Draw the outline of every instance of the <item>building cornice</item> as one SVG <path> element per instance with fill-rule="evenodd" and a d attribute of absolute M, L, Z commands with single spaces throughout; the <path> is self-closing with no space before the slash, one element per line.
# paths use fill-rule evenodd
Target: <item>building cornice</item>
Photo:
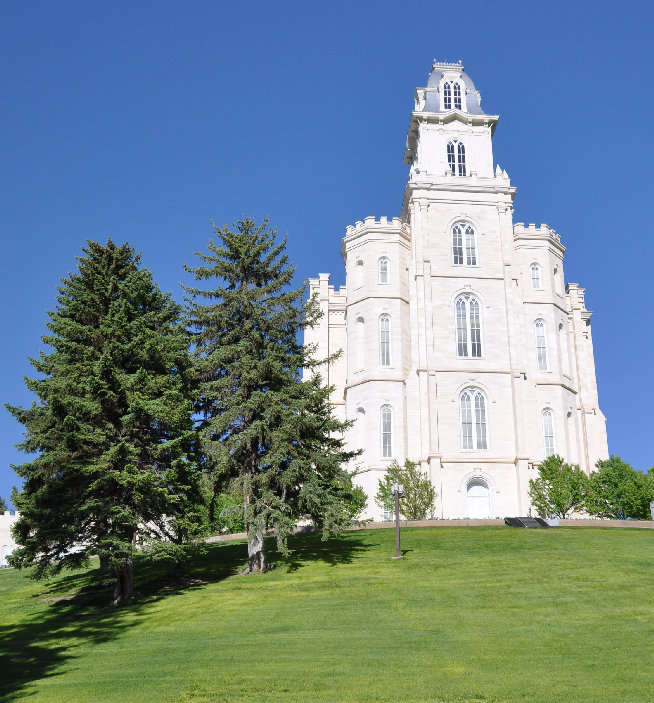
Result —
<path fill-rule="evenodd" d="M 416 151 L 419 127 L 420 123 L 432 124 L 444 126 L 453 122 L 459 122 L 466 126 L 474 126 L 489 127 L 492 135 L 494 132 L 499 119 L 499 115 L 477 115 L 454 109 L 449 111 L 441 113 L 437 113 L 418 111 L 413 111 L 411 115 L 409 128 L 407 134 L 404 161 L 404 165 L 412 165 Z"/>

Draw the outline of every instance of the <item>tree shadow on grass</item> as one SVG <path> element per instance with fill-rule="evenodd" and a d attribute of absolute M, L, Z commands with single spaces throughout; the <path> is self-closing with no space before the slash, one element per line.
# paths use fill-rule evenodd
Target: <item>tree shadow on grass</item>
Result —
<path fill-rule="evenodd" d="M 276 549 L 274 544 L 270 544 L 269 553 L 270 561 L 284 564 L 290 572 L 296 571 L 311 562 L 320 561 L 333 567 L 342 564 L 350 564 L 363 552 L 371 548 L 371 544 L 354 533 L 349 533 L 340 537 L 323 540 L 320 533 L 297 534 L 289 538 L 288 545 L 290 552 L 285 558 Z"/>
<path fill-rule="evenodd" d="M 30 683 L 60 675 L 86 648 L 114 641 L 127 630 L 138 626 L 149 614 L 152 602 L 224 580 L 241 572 L 247 562 L 247 548 L 243 542 L 221 542 L 207 545 L 197 552 L 182 571 L 172 571 L 166 562 L 151 562 L 141 559 L 135 559 L 135 599 L 127 606 L 119 608 L 111 606 L 111 589 L 97 581 L 98 569 L 82 570 L 45 582 L 23 609 L 30 613 L 17 623 L 5 626 L 0 634 L 0 700 L 4 703 L 28 698 Z M 351 563 L 359 554 L 372 546 L 357 536 L 349 533 L 342 538 L 322 541 L 319 534 L 295 535 L 289 539 L 290 556 L 285 559 L 275 549 L 274 539 L 265 540 L 271 561 L 286 565 L 292 572 L 313 561 L 320 561 L 333 566 L 343 563 Z"/>
<path fill-rule="evenodd" d="M 67 589 L 76 588 L 79 577 L 73 576 L 62 579 L 67 585 L 53 587 L 49 584 L 39 596 L 47 602 L 47 607 L 36 612 L 30 619 L 3 628 L 0 639 L 0 701 L 22 700 L 30 694 L 26 689 L 31 682 L 55 676 L 66 663 L 75 658 L 75 649 L 79 646 L 93 646 L 105 643 L 113 639 L 121 632 L 138 624 L 142 616 L 139 606 L 129 609 L 118 609 L 100 605 L 107 598 L 84 589 L 77 594 L 69 594 Z"/>
<path fill-rule="evenodd" d="M 59 675 L 83 650 L 117 639 L 128 629 L 138 626 L 149 613 L 151 604 L 160 599 L 189 590 L 203 587 L 208 583 L 220 581 L 239 572 L 248 558 L 242 543 L 208 545 L 195 556 L 182 572 L 171 571 L 170 564 L 163 562 L 149 562 L 141 558 L 135 559 L 135 598 L 129 605 L 117 608 L 111 604 L 111 587 L 98 581 L 99 569 L 76 571 L 43 583 L 39 591 L 25 602 L 23 610 L 28 612 L 19 622 L 5 626 L 0 633 L 0 700 L 4 703 L 28 698 L 30 683 Z"/>

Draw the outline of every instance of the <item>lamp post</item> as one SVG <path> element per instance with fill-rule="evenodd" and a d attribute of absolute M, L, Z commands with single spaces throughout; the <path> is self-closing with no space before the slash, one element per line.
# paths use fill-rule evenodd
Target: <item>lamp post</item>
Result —
<path fill-rule="evenodd" d="M 396 538 L 396 552 L 393 559 L 402 558 L 400 543 L 400 531 L 399 508 L 399 498 L 405 496 L 404 486 L 401 484 L 392 484 L 392 491 L 394 495 L 395 507 Z"/>

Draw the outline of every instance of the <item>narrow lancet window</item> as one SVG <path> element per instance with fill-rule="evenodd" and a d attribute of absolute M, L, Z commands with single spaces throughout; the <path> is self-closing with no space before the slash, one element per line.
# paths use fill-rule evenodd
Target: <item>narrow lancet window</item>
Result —
<path fill-rule="evenodd" d="M 554 434 L 554 430 L 553 413 L 551 409 L 547 408 L 542 411 L 542 420 L 544 441 L 545 457 L 549 457 L 555 453 Z"/>
<path fill-rule="evenodd" d="M 471 265 L 476 265 L 476 249 L 475 232 L 473 228 L 468 224 L 465 229 L 466 253 L 466 264 L 470 266 Z"/>
<path fill-rule="evenodd" d="M 451 86 L 449 82 L 446 82 L 443 87 L 443 101 L 445 110 L 450 110 L 452 107 L 452 97 Z"/>
<path fill-rule="evenodd" d="M 463 298 L 458 298 L 456 302 L 456 318 L 457 340 L 457 355 L 460 357 L 468 357 L 467 321 L 467 310 L 465 302 Z"/>
<path fill-rule="evenodd" d="M 392 458 L 393 454 L 392 429 L 392 409 L 388 404 L 381 407 L 381 429 L 382 451 L 382 458 Z"/>
<path fill-rule="evenodd" d="M 382 315 L 379 319 L 380 351 L 380 365 L 385 366 L 390 366 L 390 319 L 388 315 Z"/>
<path fill-rule="evenodd" d="M 356 366 L 355 370 L 363 370 L 365 367 L 365 323 L 363 317 L 358 317 L 356 321 Z"/>
<path fill-rule="evenodd" d="M 537 355 L 537 364 L 538 370 L 544 371 L 548 370 L 547 350 L 545 326 L 545 322 L 541 319 L 535 321 L 535 332 Z"/>
<path fill-rule="evenodd" d="M 453 83 L 453 88 L 454 108 L 461 110 L 462 106 L 461 91 L 461 87 L 459 82 Z"/>
<path fill-rule="evenodd" d="M 458 176 L 465 176 L 466 174 L 465 152 L 465 148 L 463 143 L 459 142 L 457 147 L 458 155 Z"/>
<path fill-rule="evenodd" d="M 531 264 L 531 279 L 532 289 L 541 289 L 542 285 L 541 284 L 541 272 L 540 267 L 536 264 Z"/>
<path fill-rule="evenodd" d="M 474 388 L 468 388 L 461 393 L 460 400 L 461 444 L 463 449 L 487 449 L 488 444 L 487 437 L 486 400 L 482 392 Z"/>
<path fill-rule="evenodd" d="M 452 175 L 456 175 L 456 163 L 455 148 L 454 143 L 450 141 L 447 145 L 447 149 L 448 167 Z"/>
<path fill-rule="evenodd" d="M 386 256 L 379 259 L 379 278 L 378 276 L 379 283 L 388 283 L 390 278 L 390 267 L 389 260 Z"/>
<path fill-rule="evenodd" d="M 457 355 L 460 357 L 469 357 L 478 358 L 482 356 L 481 332 L 480 305 L 478 300 L 473 296 L 465 294 L 458 297 L 455 304 L 457 341 Z"/>

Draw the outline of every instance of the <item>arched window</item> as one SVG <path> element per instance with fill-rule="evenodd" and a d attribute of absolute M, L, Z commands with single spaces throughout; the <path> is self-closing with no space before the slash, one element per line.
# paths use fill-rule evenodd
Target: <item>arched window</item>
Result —
<path fill-rule="evenodd" d="M 388 315 L 382 315 L 379 319 L 379 338 L 380 360 L 380 365 L 385 366 L 390 366 L 390 344 L 391 343 L 390 318 Z"/>
<path fill-rule="evenodd" d="M 531 281 L 532 289 L 542 289 L 541 278 L 541 270 L 539 265 L 534 262 L 531 266 Z"/>
<path fill-rule="evenodd" d="M 463 143 L 455 139 L 448 142 L 447 147 L 448 169 L 452 175 L 465 176 L 466 172 L 465 147 Z"/>
<path fill-rule="evenodd" d="M 538 370 L 544 371 L 548 371 L 547 348 L 546 339 L 545 322 L 541 319 L 537 319 L 534 324 L 537 354 L 537 364 Z"/>
<path fill-rule="evenodd" d="M 554 426 L 553 413 L 551 409 L 547 408 L 542 410 L 542 421 L 544 442 L 545 456 L 547 458 L 555 453 L 554 432 Z"/>
<path fill-rule="evenodd" d="M 461 85 L 455 81 L 449 81 L 443 84 L 443 109 L 445 110 L 455 109 L 462 110 L 462 94 Z"/>
<path fill-rule="evenodd" d="M 381 407 L 381 414 L 380 418 L 381 422 L 381 440 L 382 458 L 392 458 L 393 454 L 393 442 L 392 413 L 392 409 L 390 405 L 385 405 Z"/>
<path fill-rule="evenodd" d="M 474 228 L 470 225 L 464 222 L 458 222 L 453 226 L 452 231 L 453 263 L 456 265 L 463 265 L 465 260 L 465 265 L 476 265 L 476 237 Z M 464 256 L 464 248 L 465 250 L 465 259 Z"/>
<path fill-rule="evenodd" d="M 462 449 L 487 449 L 487 431 L 486 408 L 486 400 L 483 394 L 479 389 L 473 388 L 467 388 L 461 393 L 460 398 L 461 442 Z"/>
<path fill-rule="evenodd" d="M 455 302 L 456 320 L 457 354 L 460 357 L 481 357 L 482 353 L 481 337 L 480 306 L 478 301 L 473 295 L 465 294 L 458 297 Z"/>
<path fill-rule="evenodd" d="M 461 110 L 462 106 L 461 93 L 461 85 L 457 82 L 453 82 L 453 90 L 454 108 Z"/>
<path fill-rule="evenodd" d="M 390 263 L 388 257 L 380 257 L 378 264 L 378 279 L 379 283 L 389 283 L 390 279 Z"/>
<path fill-rule="evenodd" d="M 450 82 L 446 82 L 443 87 L 443 106 L 445 110 L 450 110 L 452 107 L 452 97 L 451 86 Z"/>

